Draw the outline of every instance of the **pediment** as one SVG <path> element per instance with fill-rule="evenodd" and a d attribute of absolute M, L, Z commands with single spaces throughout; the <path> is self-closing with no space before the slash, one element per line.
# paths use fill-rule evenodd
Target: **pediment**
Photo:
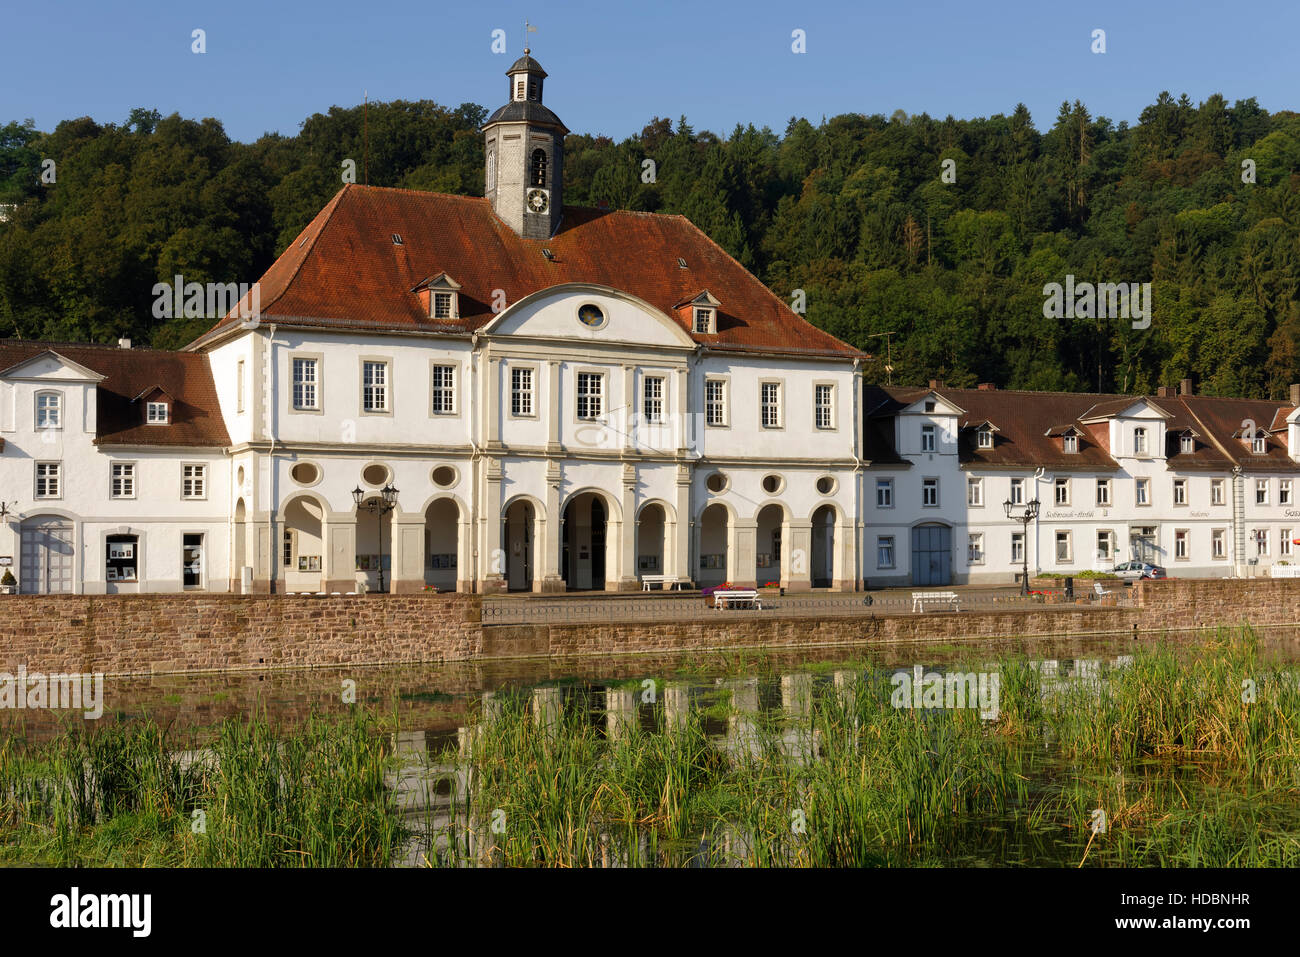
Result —
<path fill-rule="evenodd" d="M 47 350 L 20 362 L 0 372 L 0 378 L 38 382 L 78 382 L 95 384 L 104 380 L 105 376 L 52 350 Z"/>

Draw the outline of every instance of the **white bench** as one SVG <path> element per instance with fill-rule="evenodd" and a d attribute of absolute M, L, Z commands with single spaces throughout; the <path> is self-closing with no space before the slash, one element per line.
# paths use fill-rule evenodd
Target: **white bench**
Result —
<path fill-rule="evenodd" d="M 960 598 L 957 593 L 950 591 L 928 591 L 926 592 L 912 592 L 913 612 L 924 612 L 926 604 L 946 604 L 954 611 L 960 611 Z"/>
<path fill-rule="evenodd" d="M 1113 589 L 1104 589 L 1100 581 L 1094 581 L 1094 595 L 1099 598 L 1104 597 L 1113 593 Z"/>
<path fill-rule="evenodd" d="M 724 608 L 733 608 L 739 606 L 748 606 L 762 610 L 762 599 L 757 589 L 730 589 L 713 592 L 714 605 L 715 609 Z"/>
<path fill-rule="evenodd" d="M 688 580 L 677 577 L 660 574 L 646 574 L 641 577 L 643 591 L 650 591 L 653 584 L 659 584 L 663 590 L 668 590 L 670 587 L 675 590 L 684 584 L 688 584 Z"/>

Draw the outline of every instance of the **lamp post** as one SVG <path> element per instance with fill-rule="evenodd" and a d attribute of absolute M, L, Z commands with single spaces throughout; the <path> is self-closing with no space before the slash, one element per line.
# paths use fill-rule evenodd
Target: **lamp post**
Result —
<path fill-rule="evenodd" d="M 381 498 L 364 502 L 366 493 L 358 486 L 353 491 L 353 498 L 358 510 L 364 509 L 377 516 L 379 527 L 379 592 L 386 592 L 383 568 L 384 547 L 383 542 L 383 518 L 395 508 L 398 490 L 390 485 L 386 485 L 381 491 Z"/>
<path fill-rule="evenodd" d="M 1036 498 L 1024 505 L 1022 514 L 1014 514 L 1016 503 L 1009 499 L 1004 501 L 1004 508 L 1007 518 L 1022 523 L 1022 556 L 1023 562 L 1021 594 L 1027 596 L 1029 591 L 1028 586 L 1028 541 L 1027 530 L 1028 524 L 1037 518 L 1040 506 L 1040 501 Z"/>

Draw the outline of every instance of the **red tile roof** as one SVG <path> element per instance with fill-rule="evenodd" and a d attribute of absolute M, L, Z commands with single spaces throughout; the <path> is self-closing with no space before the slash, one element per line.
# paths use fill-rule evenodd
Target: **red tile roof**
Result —
<path fill-rule="evenodd" d="M 0 341 L 0 369 L 6 369 L 49 351 L 105 376 L 97 385 L 97 442 L 100 446 L 127 445 L 223 447 L 230 445 L 206 354 L 145 349 L 124 349 L 108 346 L 5 339 Z M 156 387 L 166 392 L 173 401 L 168 424 L 146 425 L 144 400 L 136 401 L 137 396 L 153 392 Z"/>
<path fill-rule="evenodd" d="M 808 323 L 684 216 L 568 207 L 556 235 L 547 240 L 524 240 L 494 215 L 489 199 L 347 184 L 260 278 L 261 318 L 285 325 L 362 331 L 470 333 L 491 321 L 494 290 L 503 290 L 507 304 L 558 284 L 581 282 L 608 286 L 641 298 L 668 315 L 691 335 L 690 322 L 673 311 L 675 305 L 707 288 L 720 302 L 716 335 L 693 337 L 710 348 L 859 357 L 862 353 Z M 424 279 L 444 271 L 459 284 L 459 320 L 431 320 L 414 289 Z M 191 346 L 196 348 L 240 321 L 234 310 Z M 393 233 L 402 236 L 402 245 L 393 243 Z"/>

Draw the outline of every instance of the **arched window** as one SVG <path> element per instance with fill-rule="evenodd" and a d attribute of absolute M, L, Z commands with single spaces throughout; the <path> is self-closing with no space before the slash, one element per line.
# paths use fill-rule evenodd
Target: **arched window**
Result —
<path fill-rule="evenodd" d="M 531 158 L 531 185 L 537 187 L 545 187 L 547 178 L 547 155 L 543 149 L 538 148 L 533 151 Z"/>
<path fill-rule="evenodd" d="M 489 150 L 487 156 L 486 183 L 486 189 L 490 191 L 495 188 L 496 167 L 495 155 L 494 151 Z"/>

